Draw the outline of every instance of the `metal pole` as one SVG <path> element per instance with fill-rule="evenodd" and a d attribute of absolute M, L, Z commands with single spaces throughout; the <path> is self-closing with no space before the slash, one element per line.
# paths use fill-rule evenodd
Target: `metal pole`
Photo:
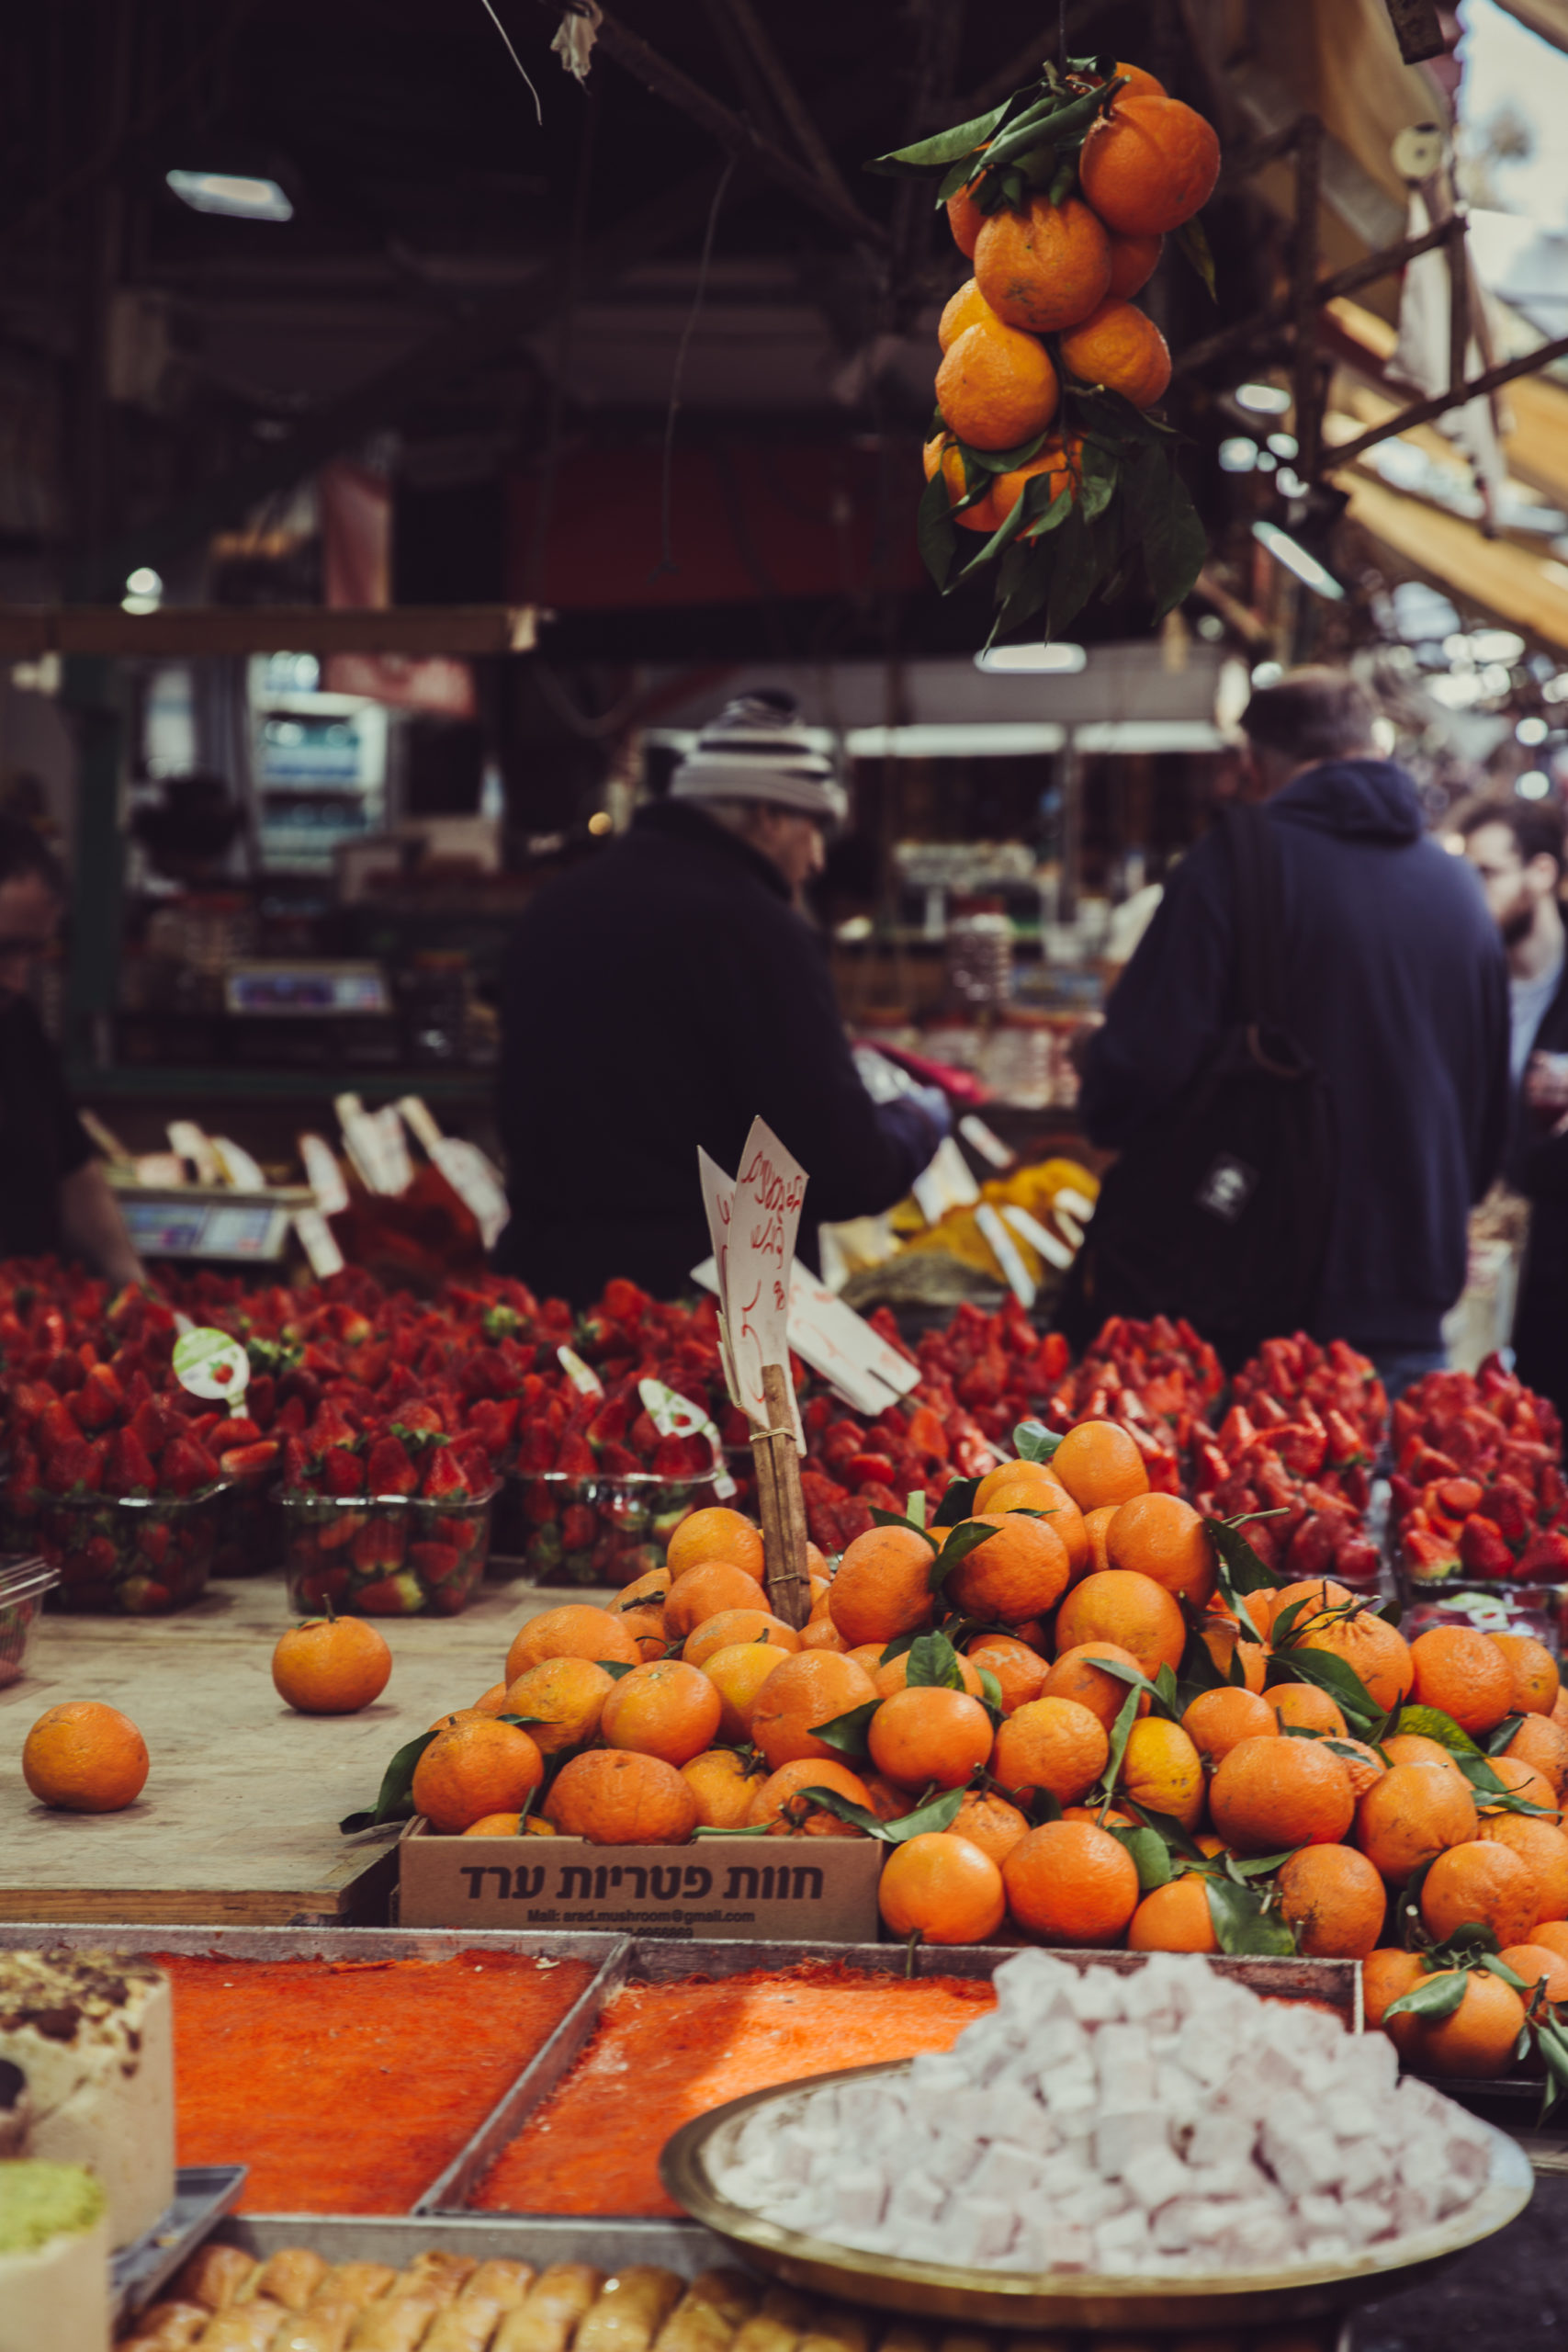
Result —
<path fill-rule="evenodd" d="M 123 736 L 123 669 L 105 658 L 71 657 L 64 664 L 62 700 L 73 719 L 77 761 L 74 854 L 67 967 L 65 1041 L 68 1058 L 79 1066 L 105 1069 L 113 1061 L 113 1017 L 117 1007 L 122 915 L 122 842 L 118 824 Z"/>
<path fill-rule="evenodd" d="M 1298 469 L 1303 480 L 1310 481 L 1316 468 L 1320 440 L 1320 410 L 1316 343 L 1318 233 L 1323 125 L 1315 115 L 1306 114 L 1300 119 L 1295 157 L 1295 220 L 1292 283 L 1294 332 L 1293 388 Z"/>

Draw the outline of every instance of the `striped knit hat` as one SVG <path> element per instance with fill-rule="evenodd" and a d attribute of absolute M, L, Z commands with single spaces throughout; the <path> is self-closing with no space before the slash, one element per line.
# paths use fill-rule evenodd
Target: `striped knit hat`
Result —
<path fill-rule="evenodd" d="M 803 813 L 824 822 L 841 822 L 847 812 L 846 796 L 836 779 L 831 763 L 813 748 L 792 697 L 779 692 L 759 691 L 733 700 L 702 731 L 694 750 L 675 772 L 670 788 L 671 797 L 685 799 L 745 799 L 761 801 Z"/>

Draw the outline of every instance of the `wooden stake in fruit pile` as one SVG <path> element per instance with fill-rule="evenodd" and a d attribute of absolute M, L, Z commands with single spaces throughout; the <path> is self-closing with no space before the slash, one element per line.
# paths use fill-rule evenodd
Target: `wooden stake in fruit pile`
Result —
<path fill-rule="evenodd" d="M 1140 67 L 1088 58 L 1053 68 L 990 112 L 884 157 L 869 168 L 890 175 L 935 175 L 955 241 L 976 270 L 947 305 L 938 331 L 943 352 L 918 530 L 924 560 L 944 594 L 990 566 L 998 611 L 993 636 L 1043 615 L 1046 639 L 1066 626 L 1093 594 L 1112 594 L 1141 569 L 1158 616 L 1179 605 L 1194 582 L 1206 551 L 1201 523 L 1175 466 L 1172 431 L 1154 411 L 1171 377 L 1170 353 L 1156 325 L 1131 299 L 1150 277 L 1171 231 L 1213 291 L 1212 260 L 1196 216 L 1217 182 L 1221 153 L 1213 127 Z M 986 535 L 981 549 L 960 567 L 958 529 Z"/>

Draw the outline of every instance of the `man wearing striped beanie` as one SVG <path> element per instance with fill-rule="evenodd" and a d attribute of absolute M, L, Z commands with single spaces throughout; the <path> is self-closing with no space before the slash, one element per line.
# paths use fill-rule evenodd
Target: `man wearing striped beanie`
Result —
<path fill-rule="evenodd" d="M 639 808 L 631 829 L 594 859 L 544 888 L 521 919 L 509 950 L 502 1003 L 503 1039 L 497 1116 L 508 1159 L 512 1215 L 496 1261 L 540 1293 L 587 1305 L 617 1274 L 667 1298 L 682 1293 L 709 1248 L 697 1174 L 697 1147 L 734 1172 L 753 1115 L 762 1115 L 809 1175 L 799 1254 L 815 1264 L 817 1223 L 883 1211 L 905 1193 L 948 1129 L 947 1103 L 936 1089 L 885 1105 L 873 1104 L 855 1070 L 819 937 L 797 909 L 798 893 L 822 865 L 824 830 L 845 816 L 844 792 L 786 696 L 758 691 L 728 704 L 674 774 L 667 797 Z"/>

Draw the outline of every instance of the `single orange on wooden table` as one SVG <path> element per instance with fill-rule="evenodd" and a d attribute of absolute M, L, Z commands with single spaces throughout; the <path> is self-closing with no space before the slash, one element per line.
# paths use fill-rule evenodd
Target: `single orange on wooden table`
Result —
<path fill-rule="evenodd" d="M 47 1710 L 31 1726 L 22 1749 L 22 1772 L 31 1794 L 47 1806 L 81 1813 L 105 1813 L 125 1809 L 137 1801 L 151 1770 L 148 1750 L 139 1728 L 121 1712 L 97 1701 L 63 1702 Z"/>
<path fill-rule="evenodd" d="M 279 1636 L 272 1659 L 272 1678 L 276 1690 L 290 1707 L 306 1713 L 333 1714 L 357 1712 L 378 1698 L 391 1677 L 392 1653 L 379 1630 L 358 1618 L 331 1616 L 306 1620 Z"/>
<path fill-rule="evenodd" d="M 526 1731 L 492 1718 L 481 1717 L 437 1733 L 418 1760 L 412 1779 L 412 1798 L 416 1812 L 423 1815 L 436 1831 L 458 1835 L 473 1821 L 491 1813 L 518 1811 L 544 1780 L 544 1762 L 539 1747 Z"/>

